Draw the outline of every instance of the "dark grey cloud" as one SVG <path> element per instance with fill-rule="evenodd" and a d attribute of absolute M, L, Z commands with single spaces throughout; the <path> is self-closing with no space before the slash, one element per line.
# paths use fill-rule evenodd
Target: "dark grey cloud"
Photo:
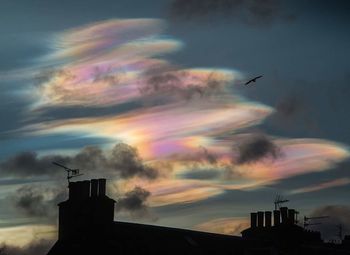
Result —
<path fill-rule="evenodd" d="M 291 20 L 295 18 L 295 15 L 287 14 L 289 13 L 283 9 L 283 1 L 279 0 L 173 0 L 170 6 L 170 17 L 177 20 L 187 20 L 191 21 L 196 20 L 204 21 L 221 18 L 229 19 L 253 25 L 270 24 L 273 22 L 281 20 Z"/>
<path fill-rule="evenodd" d="M 327 219 L 317 221 L 323 224 L 313 226 L 312 228 L 321 232 L 322 236 L 326 240 L 339 240 L 338 235 L 337 237 L 338 231 L 338 226 L 340 225 L 342 226 L 343 234 L 350 234 L 350 205 L 326 205 L 328 206 L 323 206 L 315 209 L 310 215 L 315 217 L 322 216 L 329 216 L 329 218 Z"/>
<path fill-rule="evenodd" d="M 238 149 L 239 155 L 236 161 L 237 164 L 242 164 L 251 163 L 268 158 L 272 159 L 276 159 L 282 155 L 280 150 L 278 146 L 271 140 L 267 137 L 263 135 L 255 135 L 250 137 L 238 144 Z"/>
<path fill-rule="evenodd" d="M 40 217 L 41 221 L 47 221 L 51 224 L 57 216 L 57 204 L 65 199 L 67 191 L 66 191 L 65 187 L 60 187 L 50 188 L 37 185 L 26 185 L 21 187 L 17 189 L 15 193 L 9 197 L 10 202 L 20 213 L 25 215 L 29 217 Z"/>
<path fill-rule="evenodd" d="M 350 126 L 350 121 L 347 117 L 350 104 L 348 99 L 350 95 L 350 87 L 348 86 L 350 77 L 349 72 L 340 71 L 333 74 L 326 74 L 326 70 L 312 71 L 321 77 L 297 78 L 291 77 L 286 79 L 279 75 L 275 76 L 265 77 L 260 86 L 255 86 L 254 90 L 248 91 L 248 97 L 274 107 L 277 110 L 261 125 L 265 132 L 272 133 L 278 136 L 293 137 L 303 137 L 324 138 L 344 143 L 350 143 L 350 137 L 347 131 Z M 340 58 L 346 56 L 342 54 Z M 332 62 L 332 66 L 337 64 Z M 328 68 L 333 71 L 333 68 Z M 329 77 L 336 76 L 332 78 Z"/>
<path fill-rule="evenodd" d="M 37 184 L 24 185 L 17 189 L 13 194 L 8 196 L 5 202 L 18 214 L 32 219 L 36 221 L 37 219 L 41 224 L 44 223 L 54 225 L 58 215 L 58 211 L 57 204 L 67 199 L 68 198 L 67 194 L 68 192 L 66 186 L 56 182 L 50 184 L 53 186 L 44 186 L 41 184 Z M 150 212 L 147 201 L 151 194 L 149 191 L 137 186 L 134 189 L 123 194 L 118 192 L 114 195 L 119 198 L 117 201 L 115 208 L 116 212 L 122 212 L 133 218 L 144 218 L 155 219 L 154 216 Z"/>
<path fill-rule="evenodd" d="M 19 176 L 23 177 L 28 176 L 26 177 L 38 176 L 42 175 L 55 174 L 59 173 L 52 166 L 52 161 L 64 162 L 68 161 L 69 157 L 65 157 L 58 155 L 54 155 L 39 157 L 36 152 L 31 152 L 23 152 L 11 157 L 4 161 L 0 163 L 0 168 L 1 172 L 0 172 L 2 176 Z"/>
<path fill-rule="evenodd" d="M 159 96 L 165 97 L 164 96 L 180 99 L 189 100 L 197 98 L 201 98 L 211 96 L 221 92 L 223 87 L 225 86 L 227 82 L 223 80 L 218 79 L 215 71 L 211 72 L 206 78 L 202 80 L 198 80 L 192 79 L 191 83 L 185 83 L 185 81 L 191 74 L 185 71 L 169 72 L 164 72 L 161 70 L 157 71 L 151 73 L 151 75 L 147 74 L 146 81 L 146 85 L 140 88 L 140 93 L 146 96 L 150 96 L 154 97 Z"/>
<path fill-rule="evenodd" d="M 300 112 L 304 110 L 305 107 L 301 98 L 294 94 L 292 94 L 285 97 L 284 97 L 279 100 L 276 105 L 275 108 L 278 114 L 287 119 L 292 117 L 296 115 Z"/>
<path fill-rule="evenodd" d="M 294 89 L 287 93 L 283 94 L 277 98 L 274 107 L 275 111 L 269 119 L 273 124 L 280 129 L 292 131 L 294 130 L 307 129 L 311 131 L 317 131 L 318 125 L 313 113 L 315 107 L 317 107 L 310 98 L 310 94 L 307 94 L 305 90 L 301 89 Z"/>
<path fill-rule="evenodd" d="M 117 212 L 121 211 L 125 211 L 129 213 L 132 217 L 140 218 L 142 217 L 149 216 L 150 214 L 149 209 L 147 204 L 147 200 L 151 194 L 150 192 L 140 187 L 136 186 L 134 189 L 126 193 L 117 200 L 116 206 L 116 210 Z"/>
<path fill-rule="evenodd" d="M 113 68 L 110 66 L 104 69 L 100 68 L 101 67 L 96 66 L 94 70 L 93 77 L 94 75 L 94 82 L 103 81 L 107 83 L 111 86 L 118 85 L 120 81 L 120 77 L 122 74 L 121 72 L 117 73 L 111 69 Z"/>
<path fill-rule="evenodd" d="M 0 248 L 0 255 L 42 255 L 47 254 L 47 253 L 50 249 L 54 243 L 54 241 L 53 240 L 43 239 L 39 239 L 41 240 L 36 240 L 27 245 L 23 247 L 19 247 L 11 245 L 2 245 Z"/>
<path fill-rule="evenodd" d="M 136 149 L 128 145 L 123 143 L 118 143 L 112 150 L 110 154 L 109 161 L 106 165 L 113 169 L 118 169 L 122 177 L 126 178 L 131 177 L 137 175 L 151 179 L 155 179 L 158 175 L 157 170 L 144 164 Z"/>
<path fill-rule="evenodd" d="M 214 154 L 209 152 L 206 147 L 201 146 L 201 147 L 203 150 L 204 157 L 207 162 L 214 165 L 217 163 L 217 155 Z"/>
<path fill-rule="evenodd" d="M 118 143 L 111 150 L 103 151 L 98 146 L 92 146 L 86 147 L 76 154 L 71 156 L 53 155 L 38 156 L 36 152 L 23 152 L 11 157 L 0 163 L 0 175 L 7 177 L 22 177 L 45 176 L 62 176 L 62 171 L 52 164 L 52 162 L 57 162 L 72 168 L 78 168 L 82 170 L 87 174 L 99 171 L 111 174 L 116 174 L 123 178 L 129 178 L 135 176 L 151 179 L 157 178 L 159 173 L 156 169 L 143 163 L 142 159 L 139 155 L 137 149 L 123 143 Z"/>

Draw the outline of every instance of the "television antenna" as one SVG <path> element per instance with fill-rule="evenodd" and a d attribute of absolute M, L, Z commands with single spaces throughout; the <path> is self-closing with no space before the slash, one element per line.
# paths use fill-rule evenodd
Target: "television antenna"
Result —
<path fill-rule="evenodd" d="M 275 210 L 276 210 L 280 209 L 280 205 L 284 203 L 289 202 L 289 200 L 285 199 L 280 195 L 276 195 L 275 202 L 274 200 Z"/>
<path fill-rule="evenodd" d="M 338 231 L 337 236 L 339 237 L 340 241 L 340 243 L 343 239 L 343 228 L 342 224 L 338 224 L 337 227 Z"/>
<path fill-rule="evenodd" d="M 319 225 L 322 223 L 310 223 L 310 219 L 311 221 L 314 220 L 320 220 L 325 219 L 330 217 L 328 216 L 324 216 L 312 217 L 308 217 L 304 216 L 304 224 L 303 222 L 304 228 L 312 225 Z"/>
<path fill-rule="evenodd" d="M 310 223 L 304 222 L 303 227 L 304 225 L 304 229 L 305 228 L 309 226 L 318 225 L 322 224 L 320 222 L 314 223 Z"/>
<path fill-rule="evenodd" d="M 295 213 L 295 219 L 294 223 L 297 224 L 299 223 L 299 221 L 298 217 L 300 213 L 300 212 L 296 210 Z"/>
<path fill-rule="evenodd" d="M 83 175 L 83 174 L 78 172 L 81 170 L 77 169 L 72 169 L 65 166 L 56 162 L 53 162 L 51 163 L 62 168 L 66 170 L 67 174 L 67 178 L 66 176 L 68 182 L 68 186 L 69 186 L 70 180 L 71 179 L 75 177 L 77 177 Z"/>

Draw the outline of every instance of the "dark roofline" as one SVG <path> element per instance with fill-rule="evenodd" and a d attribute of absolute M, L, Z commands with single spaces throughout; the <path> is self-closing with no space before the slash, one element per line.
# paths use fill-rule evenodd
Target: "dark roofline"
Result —
<path fill-rule="evenodd" d="M 120 221 L 114 221 L 114 226 L 121 225 L 127 227 L 133 228 L 134 227 L 142 228 L 146 228 L 150 230 L 154 230 L 169 231 L 173 233 L 191 234 L 196 235 L 205 235 L 209 237 L 222 238 L 226 238 L 237 240 L 242 240 L 241 236 L 230 235 L 214 233 L 210 232 L 200 231 L 188 229 L 171 227 L 155 225 L 146 224 L 130 222 Z"/>

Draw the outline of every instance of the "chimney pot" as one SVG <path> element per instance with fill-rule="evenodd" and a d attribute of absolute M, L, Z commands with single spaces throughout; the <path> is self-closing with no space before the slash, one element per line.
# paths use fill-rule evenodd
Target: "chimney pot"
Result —
<path fill-rule="evenodd" d="M 280 210 L 281 212 L 282 224 L 287 224 L 288 222 L 288 208 L 286 207 L 281 207 Z"/>
<path fill-rule="evenodd" d="M 255 212 L 251 213 L 251 228 L 256 228 L 257 226 L 257 213 L 253 213 Z"/>
<path fill-rule="evenodd" d="M 271 227 L 272 215 L 271 211 L 265 211 L 265 227 Z"/>
<path fill-rule="evenodd" d="M 258 211 L 257 216 L 258 220 L 258 224 L 257 222 L 259 228 L 265 227 L 264 226 L 264 212 L 260 211 Z"/>
<path fill-rule="evenodd" d="M 296 214 L 294 209 L 289 209 L 288 212 L 288 220 L 289 224 L 293 225 L 294 223 L 295 225 L 295 216 Z"/>
<path fill-rule="evenodd" d="M 280 212 L 279 210 L 275 210 L 273 211 L 274 215 L 274 226 L 276 226 L 280 224 L 281 222 L 280 216 Z"/>
<path fill-rule="evenodd" d="M 92 179 L 91 182 L 91 197 L 97 197 L 98 195 L 98 179 Z"/>
<path fill-rule="evenodd" d="M 72 200 L 73 200 L 77 199 L 78 195 L 77 192 L 78 194 L 77 187 L 77 183 L 75 182 L 69 182 L 69 199 Z"/>
<path fill-rule="evenodd" d="M 82 199 L 88 199 L 90 196 L 90 181 L 86 180 L 82 182 L 81 185 L 82 195 Z"/>
<path fill-rule="evenodd" d="M 106 179 L 98 179 L 98 194 L 99 192 L 98 196 L 105 196 L 106 194 Z"/>

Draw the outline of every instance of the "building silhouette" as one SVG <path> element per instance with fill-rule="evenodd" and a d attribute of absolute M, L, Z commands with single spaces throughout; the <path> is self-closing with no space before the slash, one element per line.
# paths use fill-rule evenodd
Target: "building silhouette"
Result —
<path fill-rule="evenodd" d="M 64 255 L 79 254 L 88 255 L 92 254 L 111 255 L 125 254 L 136 255 L 167 255 L 178 254 L 211 255 L 220 254 L 224 255 L 283 254 L 350 254 L 349 246 L 342 245 L 334 246 L 325 245 L 320 238 L 320 233 L 308 231 L 295 224 L 295 210 L 283 207 L 278 210 L 273 211 L 273 223 L 272 219 L 272 211 L 251 213 L 251 226 L 242 232 L 242 237 L 237 236 L 216 234 L 190 230 L 124 222 L 114 221 L 114 213 L 115 201 L 106 195 L 106 179 L 95 179 L 85 181 L 69 182 L 69 199 L 58 204 L 59 210 L 59 228 L 58 239 L 47 255 Z M 349 244 L 348 236 L 344 243 Z"/>

